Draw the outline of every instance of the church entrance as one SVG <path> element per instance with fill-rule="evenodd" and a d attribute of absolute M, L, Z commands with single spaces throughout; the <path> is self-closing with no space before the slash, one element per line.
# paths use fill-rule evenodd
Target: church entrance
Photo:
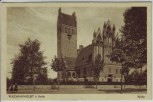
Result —
<path fill-rule="evenodd" d="M 111 83 L 112 81 L 113 75 L 112 74 L 108 74 L 107 82 Z"/>

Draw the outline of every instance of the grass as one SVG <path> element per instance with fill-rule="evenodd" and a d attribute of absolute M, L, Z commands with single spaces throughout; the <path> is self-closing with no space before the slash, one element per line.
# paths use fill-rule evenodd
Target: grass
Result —
<path fill-rule="evenodd" d="M 115 85 L 98 85 L 98 89 L 95 89 L 95 85 L 84 85 L 86 86 L 82 85 L 62 85 L 60 86 L 60 90 L 57 90 L 57 86 L 55 85 L 36 85 L 35 87 L 35 91 L 33 91 L 33 86 L 31 85 L 20 85 L 18 89 L 18 92 L 16 93 L 23 94 L 43 94 L 41 93 L 46 94 L 120 94 L 121 90 L 120 89 L 120 85 L 116 85 L 116 88 L 115 86 L 114 88 Z M 147 93 L 147 90 L 145 86 L 142 86 L 142 88 L 140 91 L 139 86 L 132 85 L 128 85 L 128 86 L 125 87 L 127 88 L 123 88 L 123 94 L 132 94 L 134 93 L 139 94 L 143 93 L 143 94 Z M 10 94 L 11 94 L 11 92 L 7 92 Z"/>

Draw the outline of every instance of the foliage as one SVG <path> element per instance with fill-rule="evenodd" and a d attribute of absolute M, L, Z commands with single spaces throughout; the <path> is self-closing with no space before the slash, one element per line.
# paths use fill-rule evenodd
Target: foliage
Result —
<path fill-rule="evenodd" d="M 133 7 L 129 9 L 124 13 L 124 21 L 125 25 L 122 27 L 121 32 L 123 35 L 124 40 L 126 43 L 124 45 L 123 50 L 126 55 L 130 57 L 133 62 L 135 66 L 133 67 L 138 68 L 139 68 L 143 66 L 143 65 L 147 63 L 147 12 L 146 14 L 147 8 L 145 7 Z"/>
<path fill-rule="evenodd" d="M 59 76 L 59 72 L 61 71 L 65 71 L 66 67 L 65 63 L 63 58 L 57 58 L 56 55 L 54 59 L 52 59 L 51 68 L 52 69 L 56 72 L 57 72 L 57 77 L 58 87 L 58 91 L 60 89 L 60 85 Z"/>
<path fill-rule="evenodd" d="M 19 84 L 23 84 L 27 83 L 28 84 L 32 84 L 32 82 L 34 78 L 34 74 L 38 76 L 39 76 L 41 72 L 45 69 L 46 71 L 46 67 L 43 67 L 47 64 L 46 63 L 44 60 L 46 57 L 43 56 L 43 52 L 41 51 L 40 50 L 40 42 L 37 40 L 33 40 L 33 41 L 28 38 L 26 42 L 23 44 L 19 44 L 20 49 L 20 53 L 16 56 L 15 57 L 12 61 L 13 68 L 12 77 L 13 82 L 15 82 Z M 45 73 L 42 73 L 46 75 L 47 74 L 47 70 Z"/>
<path fill-rule="evenodd" d="M 66 68 L 65 63 L 63 58 L 59 59 L 61 58 L 57 58 L 56 55 L 52 61 L 51 68 L 52 69 L 56 72 L 62 71 Z"/>
<path fill-rule="evenodd" d="M 98 79 L 100 75 L 100 72 L 103 71 L 104 65 L 104 60 L 101 59 L 101 55 L 98 54 L 95 59 L 94 63 L 93 64 L 93 70 L 96 78 Z"/>
<path fill-rule="evenodd" d="M 95 75 L 96 87 L 97 90 L 97 82 L 100 76 L 100 72 L 103 71 L 104 65 L 104 60 L 102 60 L 101 55 L 98 54 L 95 58 L 95 60 L 93 64 L 93 71 Z"/>
<path fill-rule="evenodd" d="M 130 74 L 129 75 L 127 78 L 127 82 L 130 83 L 135 83 L 140 84 L 140 80 L 141 82 L 141 84 L 147 84 L 147 69 L 142 72 L 142 80 L 139 78 L 141 78 L 141 74 L 139 70 L 138 72 L 138 69 L 136 69 Z"/>
<path fill-rule="evenodd" d="M 114 48 L 110 58 L 111 60 L 122 64 L 122 74 L 124 74 L 125 80 L 126 81 L 130 80 L 128 78 L 130 68 L 136 68 L 134 69 L 141 68 L 147 63 L 147 44 L 146 46 L 147 40 L 147 25 L 146 21 L 147 21 L 146 7 L 133 7 L 131 8 L 126 10 L 124 14 L 124 27 L 123 25 L 120 31 L 122 32 L 121 39 L 117 38 L 116 39 L 115 47 Z M 134 71 L 134 75 L 138 75 L 139 79 L 139 81 L 141 77 L 135 72 Z"/>
<path fill-rule="evenodd" d="M 7 78 L 7 91 L 9 91 L 9 88 L 11 84 L 11 79 Z"/>
<path fill-rule="evenodd" d="M 46 85 L 48 82 L 47 71 L 47 67 L 44 67 L 40 73 L 39 71 L 39 73 L 36 80 L 36 84 L 41 84 Z"/>

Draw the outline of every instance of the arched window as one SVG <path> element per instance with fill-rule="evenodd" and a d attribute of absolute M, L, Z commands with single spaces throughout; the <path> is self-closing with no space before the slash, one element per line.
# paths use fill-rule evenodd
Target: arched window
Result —
<path fill-rule="evenodd" d="M 78 78 L 80 78 L 80 70 L 77 71 Z"/>
<path fill-rule="evenodd" d="M 62 75 L 63 79 L 65 77 L 65 73 L 63 71 Z"/>
<path fill-rule="evenodd" d="M 71 35 L 70 28 L 68 30 L 68 34 Z"/>
<path fill-rule="evenodd" d="M 116 69 L 116 75 L 118 73 L 118 69 Z"/>
<path fill-rule="evenodd" d="M 109 73 L 111 73 L 111 68 L 109 68 Z"/>
<path fill-rule="evenodd" d="M 67 33 L 67 27 L 65 27 L 65 33 Z"/>
<path fill-rule="evenodd" d="M 72 34 L 74 34 L 73 28 L 72 30 Z"/>
<path fill-rule="evenodd" d="M 84 66 L 84 74 L 86 77 L 86 68 Z"/>
<path fill-rule="evenodd" d="M 72 75 L 73 78 L 77 77 L 76 76 L 75 72 L 73 72 Z"/>
<path fill-rule="evenodd" d="M 71 76 L 71 72 L 68 72 L 68 78 L 72 77 Z"/>

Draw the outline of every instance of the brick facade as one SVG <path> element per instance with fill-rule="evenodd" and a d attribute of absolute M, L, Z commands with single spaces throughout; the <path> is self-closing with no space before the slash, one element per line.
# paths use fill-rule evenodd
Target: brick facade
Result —
<path fill-rule="evenodd" d="M 66 71 L 64 72 L 60 72 L 60 75 L 59 76 L 61 80 L 65 79 L 66 78 L 71 78 L 76 76 L 75 71 L 75 66 L 77 55 L 77 24 L 76 20 L 75 11 L 72 15 L 68 15 L 61 12 L 61 8 L 59 8 L 58 16 L 57 27 L 57 57 L 60 58 L 64 58 L 66 65 Z"/>
<path fill-rule="evenodd" d="M 77 49 L 77 24 L 75 12 L 71 15 L 68 15 L 61 12 L 61 8 L 60 8 L 58 13 L 57 30 L 57 57 L 60 58 L 64 58 L 66 65 L 66 70 L 61 72 L 60 73 L 60 79 L 63 80 L 72 80 L 84 81 L 85 77 L 88 81 L 93 81 L 94 79 L 94 73 L 92 68 L 92 64 L 94 61 L 97 54 L 100 54 L 105 64 L 104 69 L 100 74 L 100 76 L 99 81 L 104 82 L 120 82 L 121 76 L 120 72 L 121 68 L 121 65 L 115 63 L 110 61 L 109 56 L 113 49 L 114 44 L 115 26 L 111 26 L 110 21 L 104 24 L 102 29 L 98 28 L 97 32 L 94 31 L 93 36 L 92 44 L 88 45 L 89 46 L 83 47 L 81 44 L 80 49 Z"/>

